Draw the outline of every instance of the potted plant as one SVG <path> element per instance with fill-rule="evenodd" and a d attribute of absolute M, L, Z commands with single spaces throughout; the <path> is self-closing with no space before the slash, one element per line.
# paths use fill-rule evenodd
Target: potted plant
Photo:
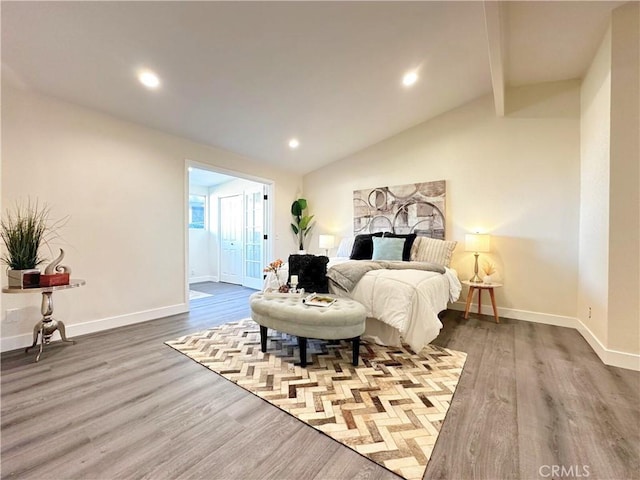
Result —
<path fill-rule="evenodd" d="M 497 271 L 494 264 L 489 261 L 485 261 L 482 267 L 482 269 L 485 274 L 483 281 L 484 284 L 491 284 L 493 281 L 493 276 Z"/>
<path fill-rule="evenodd" d="M 299 251 L 303 252 L 305 250 L 304 245 L 304 241 L 313 225 L 312 225 L 311 221 L 315 215 L 305 215 L 303 211 L 307 209 L 307 200 L 303 198 L 299 198 L 292 203 L 291 212 L 294 218 L 294 222 L 291 223 L 292 231 L 296 235 L 299 248 Z"/>
<path fill-rule="evenodd" d="M 13 212 L 7 211 L 6 217 L 0 221 L 0 235 L 6 247 L 6 251 L 0 258 L 9 268 L 8 273 L 8 279 L 9 287 L 18 288 L 39 286 L 40 272 L 36 267 L 45 260 L 40 254 L 40 248 L 55 232 L 57 225 L 49 226 L 49 210 L 47 206 L 40 207 L 37 202 L 33 205 L 30 200 L 26 206 L 17 204 Z"/>

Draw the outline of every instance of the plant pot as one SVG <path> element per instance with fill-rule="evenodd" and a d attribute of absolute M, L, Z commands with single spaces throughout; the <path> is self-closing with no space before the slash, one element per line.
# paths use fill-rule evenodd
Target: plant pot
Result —
<path fill-rule="evenodd" d="M 483 279 L 483 283 L 486 284 L 491 284 L 493 281 L 493 279 L 491 275 L 485 275 L 485 277 Z"/>
<path fill-rule="evenodd" d="M 307 251 L 306 253 L 306 250 L 301 250 L 303 249 L 299 250 L 298 250 L 297 254 L 300 255 L 306 255 Z"/>
<path fill-rule="evenodd" d="M 8 284 L 9 288 L 21 288 L 38 287 L 40 283 L 40 271 L 36 269 L 32 269 L 18 270 L 11 269 L 7 271 L 8 279 Z"/>

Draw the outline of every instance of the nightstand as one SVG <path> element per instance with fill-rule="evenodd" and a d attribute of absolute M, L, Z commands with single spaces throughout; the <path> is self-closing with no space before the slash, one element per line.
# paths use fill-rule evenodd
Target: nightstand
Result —
<path fill-rule="evenodd" d="M 481 314 L 481 296 L 483 290 L 488 290 L 493 308 L 494 316 L 496 323 L 500 323 L 495 301 L 494 290 L 496 288 L 502 287 L 503 285 L 499 283 L 488 283 L 490 284 L 472 282 L 465 280 L 460 283 L 469 287 L 469 291 L 467 297 L 464 318 L 468 319 L 469 312 L 474 291 L 478 290 L 478 314 Z"/>

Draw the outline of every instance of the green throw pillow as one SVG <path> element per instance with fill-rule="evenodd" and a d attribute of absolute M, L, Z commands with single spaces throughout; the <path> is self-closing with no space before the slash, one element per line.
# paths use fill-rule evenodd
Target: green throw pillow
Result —
<path fill-rule="evenodd" d="M 402 261 L 403 257 L 403 251 L 405 242 L 405 238 L 372 237 L 373 245 L 373 251 L 372 260 Z"/>

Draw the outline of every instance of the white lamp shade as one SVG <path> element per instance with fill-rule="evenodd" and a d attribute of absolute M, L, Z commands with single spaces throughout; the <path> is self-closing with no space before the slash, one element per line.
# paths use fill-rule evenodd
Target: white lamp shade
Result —
<path fill-rule="evenodd" d="M 490 252 L 490 234 L 465 234 L 465 250 L 473 252 Z"/>
<path fill-rule="evenodd" d="M 332 235 L 319 235 L 319 248 L 324 249 L 330 249 L 334 247 L 335 239 L 336 238 Z"/>

